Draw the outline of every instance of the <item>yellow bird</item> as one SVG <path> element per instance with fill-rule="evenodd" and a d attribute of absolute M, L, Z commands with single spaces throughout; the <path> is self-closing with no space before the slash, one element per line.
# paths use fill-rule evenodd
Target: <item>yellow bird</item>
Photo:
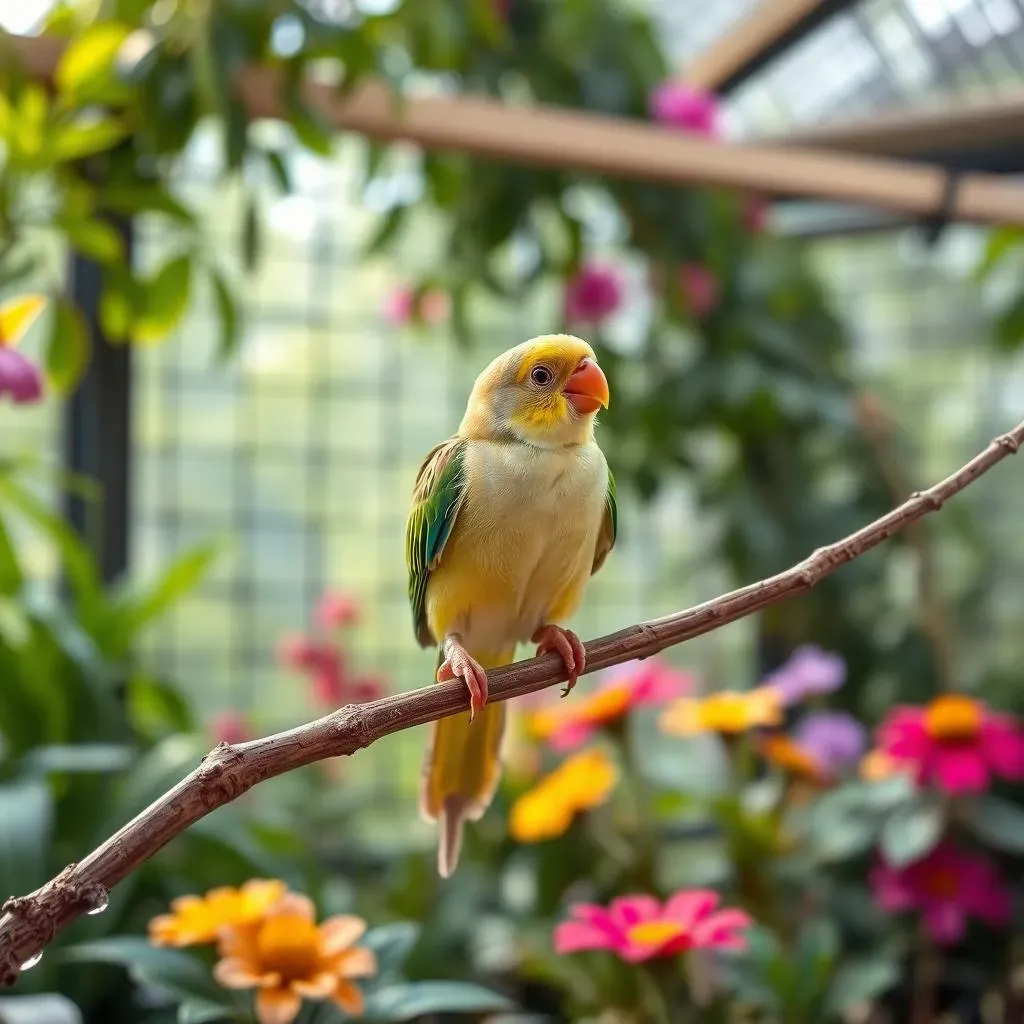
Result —
<path fill-rule="evenodd" d="M 487 705 L 487 670 L 513 662 L 517 643 L 536 642 L 537 653 L 558 652 L 568 672 L 567 694 L 584 668 L 585 651 L 577 635 L 559 625 L 577 609 L 590 576 L 599 569 L 616 540 L 617 516 L 614 479 L 594 438 L 595 413 L 610 402 L 608 384 L 589 343 L 570 335 L 550 335 L 532 339 L 496 357 L 476 379 L 459 432 L 429 452 L 417 476 L 405 537 L 410 596 L 416 637 L 421 646 L 439 646 L 437 682 L 461 677 L 470 691 L 471 711 L 435 722 L 422 773 L 420 803 L 425 818 L 439 823 L 438 869 L 443 878 L 452 874 L 458 860 L 464 820 L 478 820 L 491 802 L 500 777 L 505 704 Z"/>

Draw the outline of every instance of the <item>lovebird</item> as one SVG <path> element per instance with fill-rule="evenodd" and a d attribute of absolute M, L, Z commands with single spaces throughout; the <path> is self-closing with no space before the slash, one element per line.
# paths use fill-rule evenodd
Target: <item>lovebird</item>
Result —
<path fill-rule="evenodd" d="M 492 800 L 500 778 L 505 703 L 487 705 L 487 670 L 513 662 L 517 643 L 537 643 L 537 654 L 556 652 L 563 658 L 568 676 L 567 695 L 585 666 L 585 648 L 576 634 L 560 625 L 578 608 L 590 576 L 600 568 L 615 542 L 617 529 L 616 487 L 605 458 L 594 437 L 595 414 L 609 403 L 609 385 L 590 345 L 579 337 L 557 334 L 530 339 L 495 358 L 477 378 L 457 433 L 429 452 L 417 475 L 405 534 L 409 592 L 416 638 L 422 647 L 438 646 L 437 682 L 461 678 L 470 692 L 471 710 L 433 723 L 421 778 L 420 810 L 439 826 L 438 869 L 442 877 L 450 876 L 458 862 L 464 821 L 478 821 Z"/>

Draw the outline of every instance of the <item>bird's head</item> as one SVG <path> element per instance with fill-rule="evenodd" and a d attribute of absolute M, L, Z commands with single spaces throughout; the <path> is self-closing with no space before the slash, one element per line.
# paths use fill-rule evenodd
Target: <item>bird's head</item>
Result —
<path fill-rule="evenodd" d="M 471 394 L 460 432 L 466 436 L 491 437 L 511 434 L 523 441 L 542 447 L 554 447 L 585 442 L 592 438 L 595 414 L 610 403 L 608 383 L 589 343 L 570 335 L 548 335 L 532 339 L 507 351 L 491 362 L 478 377 Z"/>

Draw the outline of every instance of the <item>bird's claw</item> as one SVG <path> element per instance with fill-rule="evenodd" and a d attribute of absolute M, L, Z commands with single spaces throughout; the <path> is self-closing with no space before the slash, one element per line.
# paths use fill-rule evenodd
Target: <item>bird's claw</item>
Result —
<path fill-rule="evenodd" d="M 539 656 L 545 653 L 557 653 L 565 664 L 568 675 L 567 683 L 561 694 L 563 698 L 568 695 L 575 685 L 579 676 L 585 670 L 586 658 L 585 647 L 577 635 L 572 631 L 553 625 L 545 625 L 538 629 L 530 639 L 538 645 L 536 654 Z"/>
<path fill-rule="evenodd" d="M 437 670 L 436 681 L 442 682 L 456 678 L 461 678 L 467 687 L 470 697 L 470 723 L 474 720 L 477 712 L 486 703 L 488 695 L 488 683 L 486 671 L 466 650 L 458 638 L 448 637 L 443 644 L 445 658 Z"/>

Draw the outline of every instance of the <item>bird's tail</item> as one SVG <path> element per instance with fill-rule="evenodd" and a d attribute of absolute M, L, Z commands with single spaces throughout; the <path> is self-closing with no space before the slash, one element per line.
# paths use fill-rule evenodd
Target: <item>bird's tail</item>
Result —
<path fill-rule="evenodd" d="M 421 774 L 420 811 L 427 820 L 437 821 L 439 826 L 438 869 L 441 877 L 449 877 L 456 868 L 461 847 L 463 822 L 479 820 L 491 802 L 501 776 L 501 749 L 505 724 L 505 703 L 485 704 L 470 725 L 469 713 L 465 712 L 439 720 L 431 725 L 431 737 Z M 489 657 L 470 651 L 485 670 L 511 664 L 515 651 L 513 647 Z M 443 661 L 443 654 L 439 654 L 438 665 Z"/>

